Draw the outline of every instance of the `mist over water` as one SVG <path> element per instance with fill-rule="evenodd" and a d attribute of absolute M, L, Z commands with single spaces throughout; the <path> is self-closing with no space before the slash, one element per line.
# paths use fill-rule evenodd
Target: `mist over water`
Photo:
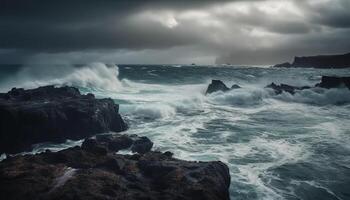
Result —
<path fill-rule="evenodd" d="M 48 84 L 77 86 L 83 93 L 92 92 L 99 98 L 110 97 L 120 105 L 120 111 L 131 127 L 126 133 L 150 137 L 155 142 L 154 150 L 174 152 L 174 157 L 189 160 L 199 160 L 203 161 L 220 160 L 226 163 L 230 168 L 231 180 L 230 194 L 233 199 L 348 199 L 350 195 L 350 116 L 350 90 L 342 88 L 326 90 L 321 88 L 299 91 L 294 96 L 287 93 L 275 95 L 273 91 L 264 87 L 272 82 L 289 84 L 297 86 L 313 85 L 319 81 L 322 75 L 350 76 L 350 70 L 346 69 L 337 70 L 331 69 L 283 69 L 217 66 L 123 66 L 107 65 L 100 63 L 96 63 L 83 66 L 31 66 L 3 72 L 0 87 L 2 93 L 14 87 L 32 88 Z M 225 93 L 219 92 L 204 96 L 205 91 L 212 78 L 223 80 L 228 86 L 239 84 L 242 88 Z M 45 144 L 37 145 L 34 151 L 39 152 L 47 148 L 56 150 L 80 143 L 70 141 L 60 145 Z"/>

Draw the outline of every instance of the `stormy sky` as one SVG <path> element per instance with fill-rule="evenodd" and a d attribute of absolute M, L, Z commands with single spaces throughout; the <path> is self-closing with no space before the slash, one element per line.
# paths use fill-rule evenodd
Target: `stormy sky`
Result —
<path fill-rule="evenodd" d="M 0 0 L 0 63 L 78 63 L 99 62 L 123 64 L 160 64 L 193 63 L 204 64 L 225 63 L 253 65 L 262 65 L 279 63 L 285 61 L 292 61 L 294 56 L 303 55 L 330 54 L 350 52 L 350 0 L 218 0 L 214 1 L 206 0 L 131 0 L 125 1 L 113 0 Z"/>

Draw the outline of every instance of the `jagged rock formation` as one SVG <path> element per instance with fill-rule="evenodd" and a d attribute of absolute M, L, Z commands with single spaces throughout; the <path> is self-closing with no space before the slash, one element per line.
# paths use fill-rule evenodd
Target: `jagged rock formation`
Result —
<path fill-rule="evenodd" d="M 230 90 L 235 89 L 242 88 L 239 85 L 235 84 L 230 88 L 229 88 L 220 80 L 212 80 L 211 85 L 210 83 L 206 91 L 206 94 L 212 94 L 210 93 L 221 91 L 226 92 Z"/>
<path fill-rule="evenodd" d="M 119 144 L 118 149 L 129 145 L 132 140 L 134 144 L 141 137 L 129 138 L 125 135 L 118 137 L 108 137 L 102 136 L 98 139 L 86 139 L 81 147 L 77 146 L 54 153 L 49 151 L 40 154 L 9 157 L 0 163 L 0 198 L 10 200 L 21 199 L 32 200 L 36 199 L 45 200 L 82 200 L 127 199 L 147 199 L 154 200 L 159 199 L 176 200 L 180 199 L 185 200 L 225 200 L 229 199 L 230 176 L 228 167 L 220 162 L 190 162 L 172 158 L 172 152 L 147 152 L 143 154 L 125 155 L 117 154 L 109 148 L 110 142 L 114 141 Z"/>
<path fill-rule="evenodd" d="M 96 99 L 93 94 L 81 95 L 78 89 L 69 86 L 58 88 L 51 86 L 46 86 L 35 89 L 27 90 L 14 88 L 7 93 L 0 93 L 0 153 L 15 153 L 27 150 L 30 150 L 32 144 L 43 142 L 61 142 L 67 139 L 81 139 L 98 133 L 109 132 L 109 131 L 118 132 L 126 130 L 127 126 L 118 112 L 119 106 L 114 103 L 112 99 Z"/>
<path fill-rule="evenodd" d="M 350 77 L 336 77 L 326 76 L 322 76 L 321 82 L 317 84 L 316 83 L 316 87 L 320 87 L 329 89 L 329 88 L 346 87 L 349 89 L 350 89 Z"/>
<path fill-rule="evenodd" d="M 350 89 L 350 77 L 336 77 L 326 76 L 322 76 L 321 81 L 321 82 L 316 84 L 314 87 L 326 88 L 327 89 L 345 87 L 349 89 Z M 297 90 L 311 89 L 313 87 L 307 86 L 300 87 L 288 85 L 286 84 L 282 84 L 278 85 L 272 82 L 272 83 L 266 86 L 266 88 L 272 88 L 275 92 L 276 94 L 280 94 L 283 92 L 287 92 L 293 95 L 294 95 Z"/>
<path fill-rule="evenodd" d="M 272 88 L 275 92 L 277 94 L 281 94 L 283 92 L 287 92 L 293 95 L 294 95 L 296 90 L 301 90 L 308 89 L 312 88 L 308 86 L 298 87 L 285 84 L 282 84 L 278 85 L 272 82 L 272 83 L 266 86 L 266 88 Z"/>

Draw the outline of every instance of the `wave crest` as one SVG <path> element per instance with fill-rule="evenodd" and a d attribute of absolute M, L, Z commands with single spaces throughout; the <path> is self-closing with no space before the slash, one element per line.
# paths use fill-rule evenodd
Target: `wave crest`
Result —
<path fill-rule="evenodd" d="M 168 118 L 176 115 L 176 110 L 174 107 L 164 104 L 159 104 L 161 103 L 158 104 L 144 104 L 138 105 L 133 108 L 132 107 L 131 114 L 132 114 L 140 118 L 153 120 L 156 119 L 161 119 Z"/>
<path fill-rule="evenodd" d="M 246 106 L 255 105 L 262 103 L 263 99 L 267 97 L 268 93 L 265 90 L 257 88 L 239 88 L 241 89 L 236 89 L 226 92 L 219 92 L 213 93 L 208 96 L 210 101 L 216 103 L 218 103 L 228 105 Z"/>
<path fill-rule="evenodd" d="M 291 102 L 303 103 L 319 105 L 339 105 L 343 104 L 350 103 L 350 93 L 349 89 L 345 88 L 334 88 L 330 89 L 316 88 L 311 88 L 313 89 L 308 89 L 300 91 L 298 91 L 293 95 L 292 95 L 288 93 L 283 93 L 279 95 L 274 96 L 274 98 L 279 100 Z"/>
<path fill-rule="evenodd" d="M 38 66 L 29 66 L 25 67 L 21 70 L 13 77 L 5 83 L 3 83 L 4 87 L 1 89 L 8 90 L 13 87 L 22 87 L 27 89 L 34 88 L 41 86 L 50 85 L 66 85 L 80 87 L 87 87 L 99 90 L 118 91 L 122 88 L 122 82 L 118 79 L 119 71 L 118 67 L 115 65 L 108 65 L 101 63 L 92 63 L 81 67 L 67 66 L 59 66 L 49 67 L 40 65 Z"/>
<path fill-rule="evenodd" d="M 309 104 L 322 106 L 325 105 L 341 105 L 345 104 L 350 103 L 350 93 L 349 89 L 345 88 L 334 88 L 330 89 L 318 88 L 314 88 L 297 91 L 293 95 L 284 91 L 282 94 L 276 95 L 273 90 L 268 88 L 249 87 L 242 88 L 233 90 L 226 92 L 216 92 L 208 95 L 208 99 L 210 103 L 236 106 L 249 106 L 258 105 L 266 101 L 268 104 L 268 100 L 274 99 L 276 100 L 288 102 Z"/>

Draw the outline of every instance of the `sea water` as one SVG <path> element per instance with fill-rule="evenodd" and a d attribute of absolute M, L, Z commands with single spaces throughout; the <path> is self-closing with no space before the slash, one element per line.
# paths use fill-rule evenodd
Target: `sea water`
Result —
<path fill-rule="evenodd" d="M 296 86 L 312 86 L 319 82 L 322 75 L 350 76 L 350 69 L 290 69 L 258 67 L 214 66 L 154 65 L 108 65 L 101 63 L 95 63 L 84 66 L 52 65 L 5 67 L 1 68 L 0 91 L 4 92 L 14 87 L 34 88 L 38 86 L 51 84 L 58 85 L 70 85 L 78 87 L 82 93 L 92 92 L 99 98 L 109 97 L 120 105 L 120 112 L 130 126 L 126 133 L 149 137 L 154 143 L 154 150 L 174 152 L 174 157 L 187 160 L 211 161 L 220 160 L 229 166 L 231 177 L 230 195 L 232 199 L 350 199 L 350 91 L 344 88 L 330 89 L 315 88 L 296 92 L 295 96 L 285 92 L 277 96 L 271 89 L 264 88 L 272 82 L 289 84 Z M 225 93 L 221 92 L 205 95 L 206 88 L 212 79 L 219 79 L 229 86 L 236 83 L 242 87 Z M 37 144 L 32 153 L 41 152 L 48 148 L 55 151 L 79 144 L 82 141 L 68 141 L 64 144 Z"/>

